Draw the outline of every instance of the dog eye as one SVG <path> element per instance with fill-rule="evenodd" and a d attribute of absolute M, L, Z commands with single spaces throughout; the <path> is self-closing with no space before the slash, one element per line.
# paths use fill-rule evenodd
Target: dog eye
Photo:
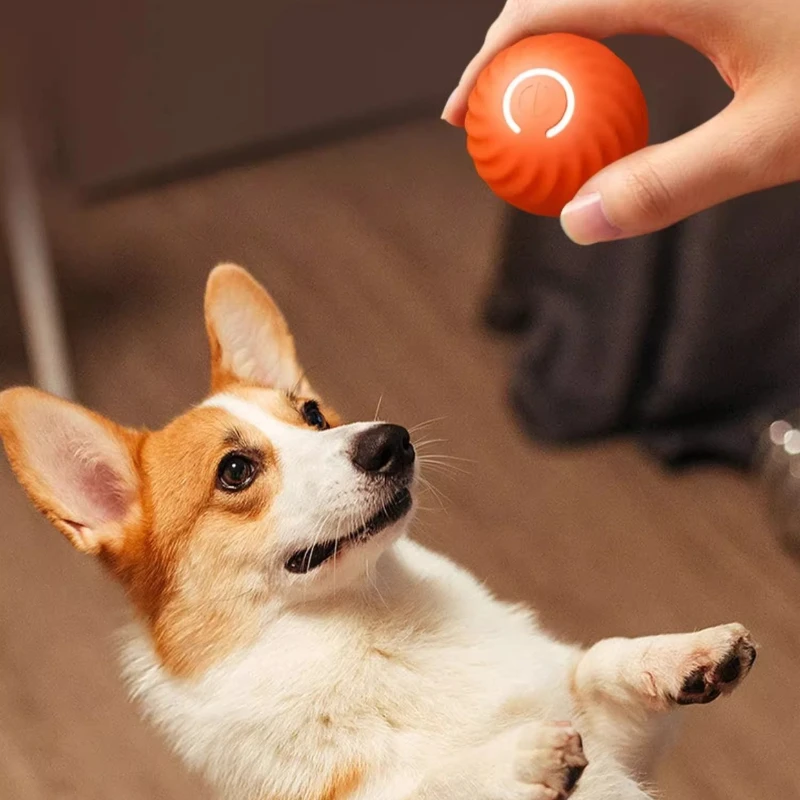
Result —
<path fill-rule="evenodd" d="M 253 481 L 256 475 L 257 468 L 253 460 L 240 453 L 230 453 L 221 460 L 217 473 L 217 487 L 228 492 L 237 492 L 247 488 Z"/>
<path fill-rule="evenodd" d="M 310 426 L 321 430 L 325 430 L 329 427 L 325 418 L 320 410 L 317 401 L 309 400 L 304 403 L 301 408 L 301 413 L 305 422 Z"/>

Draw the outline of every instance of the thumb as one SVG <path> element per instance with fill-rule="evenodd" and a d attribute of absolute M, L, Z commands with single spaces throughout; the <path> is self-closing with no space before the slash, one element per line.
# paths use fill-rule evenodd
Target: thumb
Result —
<path fill-rule="evenodd" d="M 693 214 L 735 197 L 780 183 L 784 178 L 763 166 L 774 162 L 766 156 L 776 135 L 768 130 L 769 109 L 765 109 L 765 116 L 758 115 L 752 105 L 737 96 L 722 112 L 702 125 L 668 142 L 643 149 L 610 165 L 590 179 L 561 213 L 561 224 L 568 237 L 578 244 L 589 244 L 640 235 L 664 228 Z"/>

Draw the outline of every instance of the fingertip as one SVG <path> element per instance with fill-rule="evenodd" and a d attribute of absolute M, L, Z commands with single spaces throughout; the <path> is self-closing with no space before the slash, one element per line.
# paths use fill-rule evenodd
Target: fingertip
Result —
<path fill-rule="evenodd" d="M 441 119 L 451 125 L 458 127 L 463 127 L 466 114 L 466 106 L 462 96 L 461 87 L 457 87 L 451 94 L 448 99 L 441 114 Z"/>
<path fill-rule="evenodd" d="M 588 245 L 621 238 L 623 234 L 622 230 L 608 219 L 601 195 L 596 190 L 585 194 L 580 194 L 566 205 L 561 212 L 560 220 L 563 231 L 573 243 L 581 245 Z"/>

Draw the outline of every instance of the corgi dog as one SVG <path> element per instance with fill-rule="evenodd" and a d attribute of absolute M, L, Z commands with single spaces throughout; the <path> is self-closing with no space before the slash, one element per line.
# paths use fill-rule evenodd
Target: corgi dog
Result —
<path fill-rule="evenodd" d="M 268 293 L 242 268 L 223 264 L 212 271 L 206 289 L 205 314 L 211 357 L 211 388 L 207 398 L 157 432 L 126 428 L 82 407 L 26 387 L 0 392 L 0 433 L 13 471 L 35 505 L 79 551 L 97 556 L 127 591 L 135 620 L 126 635 L 123 668 L 133 696 L 188 766 L 202 772 L 219 797 L 228 800 L 558 800 L 644 800 L 650 796 L 643 777 L 670 713 L 681 705 L 706 703 L 731 692 L 746 678 L 757 653 L 747 629 L 734 623 L 691 633 L 603 640 L 587 649 L 556 640 L 541 630 L 529 610 L 500 601 L 462 568 L 408 539 L 418 491 L 418 461 L 407 429 L 382 422 L 344 423 L 318 395 L 301 369 L 286 321 Z"/>

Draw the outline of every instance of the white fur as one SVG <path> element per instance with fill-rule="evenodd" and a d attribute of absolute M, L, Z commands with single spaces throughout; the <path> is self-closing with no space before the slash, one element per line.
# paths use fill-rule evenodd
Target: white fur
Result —
<path fill-rule="evenodd" d="M 670 638 L 659 653 L 652 641 L 622 640 L 585 651 L 558 642 L 541 631 L 528 611 L 498 601 L 474 578 L 448 560 L 402 537 L 406 520 L 364 547 L 352 548 L 341 557 L 360 566 L 344 573 L 334 592 L 325 579 L 328 568 L 292 580 L 328 588 L 299 596 L 290 582 L 274 590 L 264 605 L 259 642 L 217 664 L 199 679 L 176 679 L 162 669 L 143 628 L 134 629 L 125 653 L 125 673 L 139 702 L 190 766 L 201 771 L 226 800 L 554 800 L 558 795 L 546 775 L 561 771 L 558 721 L 569 721 L 582 734 L 589 765 L 573 796 L 587 800 L 641 800 L 647 796 L 630 775 L 658 728 L 657 715 L 701 658 L 719 658 L 747 633 L 735 626 Z M 279 454 L 284 487 L 270 514 L 283 521 L 279 535 L 286 548 L 310 543 L 308 532 L 331 512 L 353 520 L 352 504 L 364 505 L 364 488 L 346 455 L 349 438 L 369 425 L 348 426 L 325 432 L 306 431 L 275 420 L 257 406 L 229 395 L 207 401 L 267 435 Z M 330 788 L 353 770 L 361 777 L 346 794 L 332 794 Z"/>
<path fill-rule="evenodd" d="M 568 719 L 574 714 L 566 681 L 577 652 L 538 633 L 528 613 L 499 603 L 467 573 L 408 540 L 400 540 L 378 562 L 374 586 L 343 592 L 309 608 L 265 608 L 265 626 L 260 644 L 215 669 L 196 684 L 185 685 L 162 674 L 143 636 L 128 651 L 128 674 L 145 706 L 193 766 L 209 771 L 227 798 L 313 798 L 319 795 L 312 783 L 349 764 L 366 762 L 375 774 L 353 797 L 391 800 L 407 797 L 428 769 L 450 756 L 480 745 L 514 723 L 534 719 Z M 326 715 L 332 721 L 331 731 L 320 722 Z"/>
<path fill-rule="evenodd" d="M 573 794 L 579 800 L 646 800 L 647 794 L 632 776 L 646 764 L 660 738 L 666 712 L 680 702 L 702 702 L 732 691 L 748 673 L 756 654 L 746 629 L 732 624 L 690 634 L 604 640 L 585 650 L 559 642 L 540 630 L 529 611 L 498 601 L 465 570 L 406 539 L 411 515 L 378 530 L 413 492 L 416 478 L 406 442 L 364 422 L 323 431 L 304 426 L 300 409 L 295 426 L 272 417 L 276 393 L 264 388 L 263 408 L 252 382 L 306 388 L 284 320 L 264 291 L 242 269 L 228 265 L 215 270 L 208 283 L 206 310 L 218 372 L 248 384 L 205 401 L 231 418 L 225 442 L 236 433 L 265 458 L 254 461 L 253 481 L 267 481 L 241 518 L 216 473 L 191 475 L 191 480 L 207 481 L 209 502 L 227 508 L 203 534 L 242 546 L 224 572 L 220 547 L 175 548 L 175 572 L 165 601 L 179 597 L 198 623 L 205 617 L 230 620 L 234 653 L 225 647 L 211 653 L 218 660 L 198 676 L 179 677 L 161 662 L 144 624 L 132 627 L 125 651 L 125 671 L 134 695 L 188 765 L 202 772 L 225 800 L 560 800 Z M 0 433 L 25 446 L 11 448 L 12 464 L 35 499 L 81 550 L 96 550 L 125 533 L 124 520 L 135 517 L 138 485 L 129 445 L 92 415 L 29 389 L 0 393 Z M 217 602 L 204 590 L 211 574 L 235 589 L 219 602 L 246 598 L 215 618 L 215 609 L 190 605 Z M 193 658 L 195 626 L 178 630 L 187 661 Z M 164 613 L 151 625 L 161 636 L 177 616 Z M 321 543 L 327 561 L 304 561 L 308 549 Z M 146 571 L 151 550 L 135 551 Z M 229 531 L 219 531 L 218 519 L 231 519 Z"/>

